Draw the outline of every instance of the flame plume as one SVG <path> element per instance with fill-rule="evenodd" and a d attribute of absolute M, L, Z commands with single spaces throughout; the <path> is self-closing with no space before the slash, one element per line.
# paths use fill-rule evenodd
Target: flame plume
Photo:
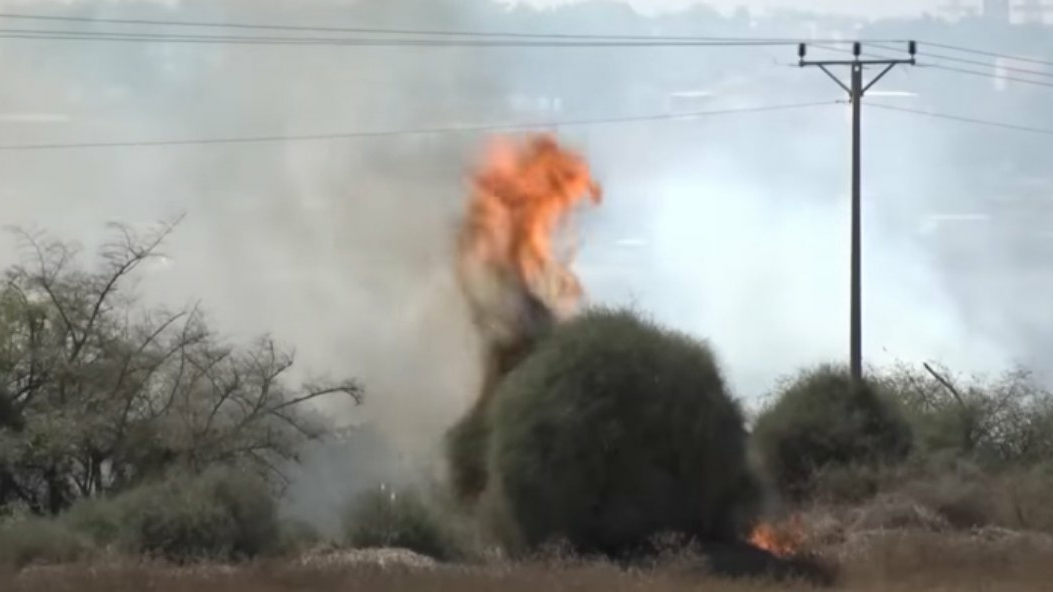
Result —
<path fill-rule="evenodd" d="M 601 202 L 601 191 L 583 157 L 563 147 L 551 135 L 532 135 L 518 141 L 502 137 L 492 142 L 481 165 L 473 174 L 469 204 L 458 239 L 458 277 L 470 306 L 473 318 L 486 343 L 489 357 L 487 375 L 479 403 L 484 403 L 498 378 L 510 369 L 525 352 L 538 334 L 576 312 L 582 296 L 581 283 L 571 270 L 569 256 L 558 256 L 553 244 L 568 215 L 577 204 L 587 201 Z"/>

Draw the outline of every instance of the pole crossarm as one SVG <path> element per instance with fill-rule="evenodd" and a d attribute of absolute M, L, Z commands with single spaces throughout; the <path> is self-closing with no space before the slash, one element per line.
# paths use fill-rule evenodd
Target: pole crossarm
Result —
<path fill-rule="evenodd" d="M 818 61 L 800 60 L 799 66 L 843 66 L 864 65 L 862 66 L 875 65 L 902 64 L 907 65 L 915 65 L 916 59 L 889 60 L 871 59 L 859 59 L 857 60 L 840 60 Z"/>
<path fill-rule="evenodd" d="M 862 43 L 856 42 L 853 46 L 854 60 L 807 61 L 807 43 L 799 44 L 799 67 L 816 67 L 820 69 L 849 94 L 853 110 L 851 235 L 850 320 L 850 371 L 853 382 L 858 386 L 862 383 L 862 311 L 861 263 L 862 259 L 861 220 L 861 102 L 866 93 L 898 65 L 916 65 L 916 42 L 912 41 L 908 44 L 909 59 L 862 59 Z M 851 70 L 851 81 L 848 85 L 832 72 L 831 67 L 848 66 Z M 868 84 L 863 81 L 864 70 L 870 66 L 885 66 Z"/>
<path fill-rule="evenodd" d="M 864 96 L 873 86 L 887 75 L 891 70 L 900 65 L 916 65 L 916 42 L 910 41 L 908 45 L 909 58 L 901 59 L 862 59 L 862 43 L 856 42 L 852 48 L 856 59 L 848 60 L 807 60 L 807 43 L 799 44 L 799 67 L 818 67 L 851 96 L 854 96 L 853 90 L 833 73 L 829 68 L 837 66 L 848 66 L 854 68 L 865 68 L 869 66 L 886 66 L 875 78 L 862 87 L 860 95 Z"/>

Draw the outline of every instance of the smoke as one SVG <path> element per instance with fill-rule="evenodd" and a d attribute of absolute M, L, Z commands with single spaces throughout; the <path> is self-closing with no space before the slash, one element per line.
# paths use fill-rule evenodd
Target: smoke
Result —
<path fill-rule="evenodd" d="M 617 230 L 588 245 L 581 255 L 579 270 L 592 297 L 641 307 L 662 322 L 712 340 L 738 396 L 755 403 L 781 377 L 807 365 L 845 359 L 848 345 L 849 232 L 848 153 L 840 106 L 831 106 L 767 120 L 753 118 L 621 131 L 618 140 L 585 141 L 610 194 L 601 222 Z M 969 314 L 946 284 L 930 247 L 920 242 L 917 226 L 933 206 L 917 200 L 920 191 L 900 180 L 919 174 L 902 165 L 913 151 L 924 152 L 928 147 L 893 144 L 875 121 L 867 127 L 869 167 L 864 202 L 864 352 L 867 363 L 877 367 L 898 361 L 938 360 L 967 372 L 998 372 L 1012 362 L 1010 343 Z M 658 166 L 639 165 L 638 153 L 625 147 L 680 145 L 678 157 Z M 882 165 L 893 150 L 902 154 L 894 166 Z M 814 130 L 797 136 L 791 130 Z M 683 139 L 689 126 L 693 139 Z M 620 251 L 618 259 L 605 254 Z"/>
<path fill-rule="evenodd" d="M 324 411 L 341 425 L 373 422 L 391 446 L 356 458 L 323 452 L 310 456 L 300 480 L 342 490 L 365 481 L 398 477 L 369 467 L 426 465 L 437 453 L 439 436 L 471 403 L 479 389 L 481 348 L 453 274 L 455 239 L 468 190 L 463 178 L 483 139 L 477 134 L 426 134 L 343 140 L 2 153 L 0 160 L 0 224 L 34 225 L 93 247 L 110 219 L 141 225 L 184 211 L 189 214 L 166 248 L 171 264 L 149 270 L 141 283 L 145 298 L 174 305 L 200 299 L 219 329 L 241 339 L 266 331 L 296 347 L 301 374 L 349 375 L 362 379 L 369 399 L 362 408 L 330 406 Z M 840 91 L 818 73 L 782 67 L 795 56 L 777 49 L 519 49 L 361 48 L 51 42 L 0 40 L 0 65 L 11 83 L 0 87 L 0 128 L 4 143 L 296 135 L 451 126 L 463 123 L 629 116 L 661 110 L 671 89 L 712 91 L 699 110 L 841 98 Z M 847 129 L 843 104 L 806 111 L 561 129 L 560 141 L 583 152 L 606 191 L 605 206 L 583 221 L 577 269 L 590 301 L 632 303 L 667 324 L 711 340 L 739 396 L 754 401 L 780 376 L 803 364 L 843 358 L 847 347 Z M 945 127 L 908 128 L 917 122 L 869 114 L 866 122 L 865 351 L 868 361 L 939 359 L 963 371 L 996 369 L 1013 357 L 1037 350 L 1028 318 L 1043 305 L 1037 300 L 1020 309 L 991 298 L 968 310 L 915 230 L 969 188 L 945 182 L 957 174 Z M 105 17 L 338 24 L 434 29 L 621 31 L 633 12 L 591 3 L 544 15 L 513 11 L 482 0 L 258 1 L 198 0 L 168 3 L 0 2 L 4 8 Z M 692 32 L 670 16 L 658 23 L 679 35 Z M 299 508 L 332 503 L 326 502 L 302 496 Z M 905 84 L 896 72 L 882 84 Z M 14 254 L 3 250 L 0 264 L 10 264 Z M 721 33 L 706 20 L 703 32 Z M 412 463 L 386 462 L 402 455 Z"/>
<path fill-rule="evenodd" d="M 439 436 L 474 399 L 479 381 L 477 343 L 453 275 L 455 236 L 465 197 L 462 173 L 478 137 L 412 135 L 375 138 L 368 141 L 303 142 L 9 153 L 0 163 L 5 178 L 0 223 L 43 227 L 59 238 L 81 241 L 88 252 L 100 242 L 109 219 L 143 226 L 185 210 L 188 215 L 165 249 L 171 263 L 146 273 L 140 287 L 145 300 L 178 306 L 200 299 L 217 328 L 240 340 L 266 331 L 296 349 L 299 378 L 322 374 L 356 377 L 367 387 L 367 404 L 355 409 L 338 400 L 323 409 L 338 425 L 374 423 L 388 440 L 386 449 L 357 438 L 354 445 L 370 447 L 371 454 L 333 455 L 353 445 L 340 443 L 310 454 L 292 490 L 296 509 L 335 509 L 334 501 L 378 479 L 402 481 L 435 453 Z M 0 110 L 59 114 L 68 122 L 46 126 L 4 122 L 5 143 L 82 139 L 138 140 L 287 135 L 445 126 L 488 115 L 485 107 L 472 112 L 472 94 L 492 104 L 484 55 L 461 50 L 300 48 L 253 46 L 23 43 L 5 40 L 0 58 L 15 84 L 0 91 Z M 142 2 L 81 9 L 90 16 L 244 22 L 342 22 L 438 29 L 475 27 L 453 2 L 304 2 L 291 15 L 288 2 L 184 2 L 177 11 Z M 308 497 L 313 484 L 326 484 L 337 492 L 323 500 Z M 63 11 L 60 5 L 40 4 L 32 12 Z"/>

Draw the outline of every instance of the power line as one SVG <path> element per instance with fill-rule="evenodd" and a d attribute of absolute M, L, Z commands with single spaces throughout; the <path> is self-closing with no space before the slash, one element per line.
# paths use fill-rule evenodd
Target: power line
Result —
<path fill-rule="evenodd" d="M 1051 78 L 1053 78 L 1053 72 L 1049 72 L 1024 68 L 1020 68 L 995 64 L 990 62 L 960 58 L 938 54 L 934 54 L 927 52 L 918 53 L 919 55 L 934 59 L 948 61 L 970 65 L 984 66 L 1021 74 Z"/>
<path fill-rule="evenodd" d="M 930 62 L 918 62 L 918 67 L 942 70 L 961 74 L 984 77 L 998 80 L 1002 80 L 1037 86 L 1053 88 L 1053 74 L 1043 72 L 1013 68 L 1004 68 L 1004 70 L 1052 78 L 1049 82 L 1018 77 L 1001 75 L 990 72 L 974 70 Z M 851 50 L 823 45 L 816 46 L 828 51 L 846 54 L 852 54 Z M 893 57 L 886 54 L 863 51 L 863 56 L 883 59 Z M 876 42 L 869 42 L 879 49 L 887 51 L 895 51 L 895 48 L 880 45 Z M 941 56 L 918 53 L 933 59 L 948 59 Z M 978 65 L 993 66 L 992 64 L 971 61 L 967 61 Z M 957 58 L 949 58 L 953 60 L 961 60 Z"/>
<path fill-rule="evenodd" d="M 999 75 L 989 72 L 973 70 L 940 64 L 929 63 L 919 64 L 919 67 L 942 70 L 963 74 L 984 77 L 998 80 L 1002 80 L 1043 87 L 1053 88 L 1053 81 L 1047 82 L 1017 77 L 1005 76 Z"/>
<path fill-rule="evenodd" d="M 955 51 L 977 55 L 1000 58 L 1022 62 L 1048 66 L 1053 66 L 1053 61 L 1039 59 L 1009 54 L 969 48 L 960 46 L 929 42 L 923 42 L 924 45 Z"/>
<path fill-rule="evenodd" d="M 766 47 L 796 45 L 796 41 L 738 39 L 681 41 L 652 40 L 648 41 L 616 40 L 575 41 L 555 40 L 484 39 L 423 39 L 373 38 L 276 37 L 219 35 L 199 35 L 113 32 L 91 32 L 1 28 L 0 39 L 13 39 L 59 41 L 146 42 L 205 44 L 315 46 L 394 47 L 539 47 L 562 48 L 676 47 Z"/>
<path fill-rule="evenodd" d="M 397 136 L 472 133 L 495 131 L 515 131 L 628 123 L 683 120 L 722 115 L 758 113 L 795 110 L 837 104 L 832 101 L 826 101 L 690 112 L 678 114 L 658 114 L 639 116 L 568 120 L 564 121 L 478 125 L 375 131 L 361 131 L 341 133 L 188 139 L 182 140 L 114 141 L 55 143 L 18 144 L 0 145 L 0 151 L 30 151 L 99 148 L 148 147 L 229 144 L 239 144 L 376 138 Z"/>
<path fill-rule="evenodd" d="M 222 35 L 165 34 L 144 32 L 76 31 L 7 29 L 0 31 L 0 38 L 34 40 L 41 39 L 62 41 L 153 42 L 220 44 L 380 46 L 407 47 L 604 47 L 784 46 L 807 41 L 813 44 L 846 45 L 854 42 L 841 39 L 814 39 L 678 36 L 554 33 L 532 33 L 508 31 L 450 30 L 395 28 L 287 25 L 258 23 L 147 19 L 127 19 L 33 14 L 0 12 L 0 19 L 54 22 L 277 31 L 356 34 L 488 38 L 484 41 L 411 39 L 368 39 L 293 37 L 253 37 Z M 929 46 L 960 52 L 1049 66 L 1053 66 L 1052 61 L 934 42 L 922 42 Z M 972 65 L 989 65 L 982 62 L 946 55 L 927 53 L 927 57 Z M 1004 70 L 1021 74 L 1053 77 L 1051 73 L 1006 66 Z M 904 40 L 864 40 L 880 49 L 893 50 L 880 44 L 902 43 Z M 932 67 L 976 75 L 984 73 L 928 64 Z M 1039 82 L 1003 77 L 1007 80 L 1045 86 Z M 536 40 L 527 43 L 516 40 Z M 833 51 L 846 51 L 829 47 Z"/>
<path fill-rule="evenodd" d="M 1053 72 L 1008 66 L 1001 65 L 986 61 L 962 58 L 943 54 L 920 51 L 917 55 L 934 59 L 972 65 L 996 68 L 1010 72 L 1036 76 L 1053 78 Z M 881 49 L 890 50 L 890 51 L 895 49 L 872 41 L 873 44 Z"/>
<path fill-rule="evenodd" d="M 886 110 L 908 113 L 941 119 L 1000 128 L 1037 134 L 1053 136 L 1053 129 L 1040 128 L 1003 122 L 946 114 L 904 107 L 895 106 L 884 104 L 871 103 L 870 107 Z"/>
<path fill-rule="evenodd" d="M 1053 88 L 1053 79 L 1049 82 L 1011 76 L 1004 76 L 991 72 L 974 70 L 930 62 L 918 62 L 917 67 L 941 70 L 962 74 L 984 77 L 992 79 Z M 851 50 L 821 45 L 816 46 L 828 51 L 846 54 L 852 54 Z M 885 54 L 865 51 L 860 55 L 882 59 L 893 57 Z M 887 51 L 895 51 L 895 49 L 878 45 L 877 48 Z M 1029 71 L 1032 75 L 1053 76 L 1049 74 Z M 928 56 L 938 59 L 934 56 Z"/>
<path fill-rule="evenodd" d="M 202 21 L 103 18 L 11 13 L 0 13 L 0 19 L 129 25 L 213 28 L 299 32 L 404 35 L 467 37 L 500 37 L 514 39 L 580 39 L 603 40 L 670 41 L 754 41 L 796 44 L 802 40 L 784 38 L 753 38 L 633 35 L 553 33 L 499 32 L 471 30 L 452 30 L 317 26 L 261 24 L 254 23 Z M 852 42 L 841 39 L 815 40 L 814 41 L 833 44 L 844 44 Z M 894 43 L 898 40 L 878 40 L 878 42 Z"/>

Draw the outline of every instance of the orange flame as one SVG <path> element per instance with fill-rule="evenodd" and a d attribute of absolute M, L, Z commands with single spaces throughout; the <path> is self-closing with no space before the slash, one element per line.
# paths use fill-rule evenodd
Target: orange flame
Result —
<path fill-rule="evenodd" d="M 529 306 L 540 304 L 545 317 L 561 318 L 574 311 L 582 295 L 580 283 L 569 267 L 569 257 L 559 258 L 552 245 L 557 230 L 575 205 L 588 199 L 595 203 L 601 201 L 601 191 L 582 156 L 562 147 L 553 136 L 536 135 L 519 142 L 500 137 L 490 145 L 482 166 L 473 174 L 471 199 L 459 239 L 459 273 L 477 317 L 491 337 L 503 341 L 515 340 L 532 331 Z"/>
<path fill-rule="evenodd" d="M 782 523 L 761 523 L 755 527 L 749 538 L 749 542 L 754 546 L 780 557 L 788 557 L 800 552 L 806 541 L 806 531 L 798 515 Z"/>

